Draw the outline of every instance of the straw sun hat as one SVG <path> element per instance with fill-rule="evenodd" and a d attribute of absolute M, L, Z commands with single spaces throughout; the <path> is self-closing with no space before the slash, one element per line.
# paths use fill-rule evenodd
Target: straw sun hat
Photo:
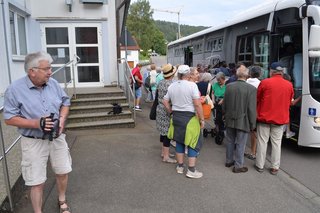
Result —
<path fill-rule="evenodd" d="M 169 63 L 169 64 L 164 65 L 162 69 L 163 73 L 163 77 L 165 78 L 169 78 L 171 76 L 175 74 L 176 70 L 176 68 Z"/>

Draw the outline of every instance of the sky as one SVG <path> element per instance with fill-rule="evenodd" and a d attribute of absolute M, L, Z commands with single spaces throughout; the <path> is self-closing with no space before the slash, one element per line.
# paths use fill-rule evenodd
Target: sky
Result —
<path fill-rule="evenodd" d="M 232 17 L 238 13 L 267 1 L 273 1 L 271 0 L 148 0 L 152 8 L 160 10 L 172 11 L 176 13 L 162 12 L 154 10 L 153 16 L 154 20 L 161 20 L 173 22 L 178 22 L 178 16 L 177 12 L 180 11 L 180 25 L 184 24 L 194 26 L 215 26 L 219 25 L 224 22 L 229 18 Z M 138 0 L 131 0 L 132 4 Z"/>

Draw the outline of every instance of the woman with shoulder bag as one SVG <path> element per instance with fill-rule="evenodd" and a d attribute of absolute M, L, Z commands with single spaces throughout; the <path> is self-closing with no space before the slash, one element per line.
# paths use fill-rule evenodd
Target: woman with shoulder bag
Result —
<path fill-rule="evenodd" d="M 201 94 L 202 105 L 204 108 L 204 105 L 208 106 L 208 109 L 204 109 L 204 118 L 207 119 L 211 118 L 211 110 L 213 109 L 212 94 L 212 87 L 210 83 L 210 82 L 212 79 L 212 77 L 210 73 L 204 73 L 200 75 L 199 82 L 197 82 L 197 85 L 199 90 Z"/>

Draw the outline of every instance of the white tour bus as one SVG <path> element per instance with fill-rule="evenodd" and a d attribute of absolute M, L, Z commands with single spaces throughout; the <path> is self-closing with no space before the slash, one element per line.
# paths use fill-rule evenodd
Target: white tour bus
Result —
<path fill-rule="evenodd" d="M 247 65 L 258 64 L 262 66 L 264 71 L 263 77 L 268 77 L 268 65 L 274 61 L 281 61 L 286 68 L 287 73 L 291 76 L 294 86 L 295 97 L 303 96 L 301 102 L 292 107 L 290 120 L 291 122 L 291 130 L 296 133 L 294 139 L 298 141 L 298 145 L 312 147 L 316 147 L 320 148 L 320 30 L 320 1 L 310 0 L 276 0 L 266 2 L 258 6 L 238 14 L 220 26 L 212 27 L 191 35 L 172 42 L 168 44 L 167 58 L 169 63 L 174 64 L 187 64 L 194 67 L 197 64 L 212 65 L 218 60 L 222 60 L 231 63 L 243 62 Z"/>

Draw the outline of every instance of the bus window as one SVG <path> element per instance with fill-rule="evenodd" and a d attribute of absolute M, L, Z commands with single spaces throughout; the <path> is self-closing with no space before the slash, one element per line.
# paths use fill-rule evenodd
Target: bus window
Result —
<path fill-rule="evenodd" d="M 300 53 L 296 53 L 294 56 L 292 72 L 292 78 L 294 86 L 294 88 L 298 88 L 301 89 L 302 87 L 302 72 L 303 68 L 302 59 L 302 54 Z"/>
<path fill-rule="evenodd" d="M 309 57 L 310 67 L 310 75 L 309 79 L 310 85 L 310 93 L 313 98 L 318 101 L 320 101 L 320 58 L 318 57 L 310 58 Z"/>
<path fill-rule="evenodd" d="M 248 37 L 242 37 L 238 39 L 238 45 L 237 56 L 238 62 L 241 62 L 249 66 L 252 64 L 252 37 L 250 36 Z"/>
<path fill-rule="evenodd" d="M 311 70 L 310 87 L 313 89 L 319 89 L 320 87 L 320 58 L 310 58 Z"/>
<path fill-rule="evenodd" d="M 268 72 L 265 71 L 268 69 L 269 57 L 269 39 L 268 35 L 255 35 L 253 39 L 253 52 L 254 58 L 253 62 L 254 64 L 258 64 L 262 67 L 264 71 L 263 78 L 269 77 L 268 76 Z"/>

